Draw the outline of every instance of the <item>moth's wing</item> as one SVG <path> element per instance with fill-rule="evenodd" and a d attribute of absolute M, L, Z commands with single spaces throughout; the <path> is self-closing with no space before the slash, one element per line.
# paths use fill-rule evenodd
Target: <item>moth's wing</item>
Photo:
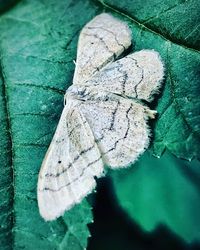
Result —
<path fill-rule="evenodd" d="M 164 74 L 164 67 L 161 59 L 158 52 L 151 50 L 141 50 L 141 51 L 133 53 L 127 56 L 108 65 L 86 83 L 87 86 L 96 88 L 99 91 L 106 91 L 118 94 L 145 100 L 150 101 L 153 99 L 153 94 L 158 92 L 162 82 Z"/>
<path fill-rule="evenodd" d="M 92 130 L 97 144 L 101 152 L 104 163 L 109 166 L 113 168 L 123 167 L 128 165 L 136 160 L 139 155 L 143 153 L 148 146 L 149 142 L 149 138 L 150 132 L 148 128 L 147 123 L 148 116 L 151 111 L 146 107 L 141 104 L 129 99 L 118 97 L 112 98 L 110 94 L 108 97 L 104 96 L 104 100 L 100 101 L 89 101 L 85 102 L 80 105 L 81 112 L 83 113 L 87 120 Z"/>
<path fill-rule="evenodd" d="M 97 16 L 87 24 L 82 30 L 79 38 L 77 55 L 76 66 L 73 82 L 75 84 L 79 84 L 83 83 L 89 79 L 93 75 L 97 72 L 104 66 L 115 59 L 117 57 L 126 49 L 131 45 L 131 33 L 127 25 L 119 20 L 108 14 L 104 13 Z"/>
<path fill-rule="evenodd" d="M 84 118 L 76 108 L 70 108 L 65 106 L 53 139 L 47 152 L 40 171 L 38 182 L 38 203 L 41 216 L 46 220 L 52 220 L 58 217 L 64 213 L 64 211 L 69 209 L 74 205 L 79 202 L 89 193 L 93 190 L 96 184 L 94 177 L 102 175 L 103 169 L 103 165 L 100 152 L 95 142 L 94 137 L 88 124 Z"/>

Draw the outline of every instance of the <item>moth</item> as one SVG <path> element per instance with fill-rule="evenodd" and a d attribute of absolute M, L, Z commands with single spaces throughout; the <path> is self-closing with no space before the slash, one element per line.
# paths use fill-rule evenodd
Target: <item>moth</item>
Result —
<path fill-rule="evenodd" d="M 73 80 L 73 85 L 68 88 L 65 95 L 65 105 L 54 136 L 44 159 L 39 173 L 37 194 L 40 214 L 46 220 L 53 220 L 62 215 L 67 210 L 78 203 L 94 189 L 96 185 L 95 178 L 104 175 L 104 165 L 114 169 L 123 168 L 134 162 L 147 148 L 149 144 L 150 130 L 147 123 L 148 119 L 155 117 L 156 111 L 150 109 L 144 103 L 152 101 L 154 94 L 158 92 L 164 75 L 164 68 L 159 54 L 153 50 L 143 50 L 127 55 L 119 60 L 119 56 L 131 46 L 131 31 L 127 25 L 109 14 L 104 13 L 97 16 L 82 29 L 79 39 L 75 72 Z"/>

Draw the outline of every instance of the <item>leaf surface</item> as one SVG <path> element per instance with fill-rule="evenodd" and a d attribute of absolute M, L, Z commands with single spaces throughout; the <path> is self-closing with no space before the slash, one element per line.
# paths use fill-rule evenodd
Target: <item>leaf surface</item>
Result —
<path fill-rule="evenodd" d="M 186 1 L 169 1 L 162 2 L 155 0 L 150 2 L 138 0 L 134 1 L 127 0 L 123 1 L 113 0 L 97 1 L 49 0 L 39 1 L 23 0 L 14 5 L 18 1 L 9 1 L 9 4 L 1 5 L 0 31 L 0 174 L 0 248 L 5 249 L 57 249 L 82 249 L 86 247 L 88 234 L 87 224 L 92 221 L 90 207 L 86 201 L 77 206 L 63 217 L 52 223 L 46 223 L 39 217 L 36 196 L 36 189 L 38 173 L 43 158 L 56 127 L 63 107 L 63 94 L 72 81 L 75 66 L 73 62 L 76 57 L 78 35 L 83 26 L 96 15 L 104 11 L 109 12 L 127 23 L 132 30 L 134 50 L 149 49 L 156 49 L 161 55 L 166 67 L 165 83 L 161 93 L 151 107 L 158 110 L 159 114 L 153 125 L 152 151 L 155 155 L 160 156 L 167 149 L 176 156 L 186 159 L 199 158 L 200 146 L 200 103 L 199 99 L 200 89 L 199 66 L 200 62 L 199 49 L 199 2 L 194 0 Z M 167 156 L 156 164 L 164 165 L 163 161 L 172 161 Z M 188 239 L 196 238 L 190 226 L 191 233 Z M 165 221 L 178 233 L 178 229 L 170 223 Z M 185 238 L 185 233 L 179 233 Z M 177 163 L 173 163 L 176 169 Z M 189 191 L 191 186 L 187 186 Z"/>
<path fill-rule="evenodd" d="M 74 1 L 58 1 L 22 1 L 0 18 L 0 47 L 1 63 L 0 86 L 0 144 L 1 169 L 0 184 L 1 207 L 0 222 L 0 249 L 7 249 L 86 249 L 89 231 L 86 225 L 92 221 L 91 209 L 88 203 L 84 201 L 69 212 L 62 218 L 50 223 L 45 222 L 40 216 L 38 210 L 36 192 L 38 174 L 42 160 L 56 128 L 63 106 L 63 97 L 66 89 L 72 81 L 78 34 L 83 25 L 95 15 L 98 9 L 87 2 L 78 1 L 75 5 Z M 81 15 L 82 11 L 86 13 Z"/>
<path fill-rule="evenodd" d="M 200 103 L 199 99 L 200 91 L 200 76 L 199 78 L 200 58 L 199 48 L 200 32 L 199 19 L 200 3 L 194 0 L 190 1 L 172 1 L 172 0 L 161 2 L 157 0 L 149 1 L 143 1 L 139 0 L 135 1 L 125 0 L 126 1 L 106 0 L 104 1 L 99 1 L 107 11 L 112 11 L 117 15 L 121 15 L 122 19 L 126 20 L 132 30 L 134 46 L 134 50 L 149 49 L 154 49 L 159 52 L 165 65 L 165 83 L 159 100 L 156 101 L 152 107 L 158 111 L 158 118 L 155 124 L 154 133 L 154 137 L 152 141 L 152 148 L 156 156 L 161 156 L 165 149 L 167 149 L 178 157 L 190 160 L 194 158 L 199 158 L 200 146 Z"/>

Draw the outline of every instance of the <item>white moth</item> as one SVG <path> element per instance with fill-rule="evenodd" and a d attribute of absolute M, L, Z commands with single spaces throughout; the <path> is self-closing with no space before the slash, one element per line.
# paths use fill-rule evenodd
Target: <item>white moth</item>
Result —
<path fill-rule="evenodd" d="M 154 118 L 156 112 L 149 109 L 141 100 L 152 101 L 154 93 L 158 92 L 164 73 L 163 65 L 158 53 L 152 50 L 144 50 L 130 54 L 121 59 L 116 60 L 131 44 L 131 33 L 127 25 L 106 13 L 97 16 L 82 29 L 79 40 L 75 73 L 72 86 L 67 91 L 65 97 L 65 105 L 56 131 L 45 157 L 39 174 L 38 185 L 38 203 L 41 216 L 46 220 L 53 220 L 62 215 L 67 210 L 78 203 L 94 189 L 96 185 L 95 177 L 103 176 L 104 164 L 114 169 L 127 166 L 138 158 L 148 146 L 150 132 L 147 123 L 148 118 Z"/>

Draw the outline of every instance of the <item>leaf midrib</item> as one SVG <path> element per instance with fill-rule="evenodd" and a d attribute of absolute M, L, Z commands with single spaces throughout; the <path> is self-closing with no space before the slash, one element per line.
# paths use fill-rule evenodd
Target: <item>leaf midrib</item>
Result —
<path fill-rule="evenodd" d="M 9 149 L 8 154 L 10 161 L 11 165 L 12 183 L 12 204 L 11 221 L 11 228 L 15 227 L 14 226 L 14 197 L 15 193 L 14 186 L 14 178 L 13 159 L 13 142 L 11 128 L 10 112 L 8 102 L 8 92 L 5 77 L 4 70 L 3 72 L 2 56 L 1 56 L 0 57 L 0 76 L 1 74 L 3 92 L 3 96 L 2 96 L 5 108 L 5 113 L 7 126 L 6 126 L 8 130 L 8 135 Z M 11 241 L 12 242 L 11 244 L 13 247 L 13 241 L 14 243 L 13 236 L 13 230 L 11 233 L 12 236 Z M 1 52 L 0 55 L 3 55 L 2 54 Z"/>

